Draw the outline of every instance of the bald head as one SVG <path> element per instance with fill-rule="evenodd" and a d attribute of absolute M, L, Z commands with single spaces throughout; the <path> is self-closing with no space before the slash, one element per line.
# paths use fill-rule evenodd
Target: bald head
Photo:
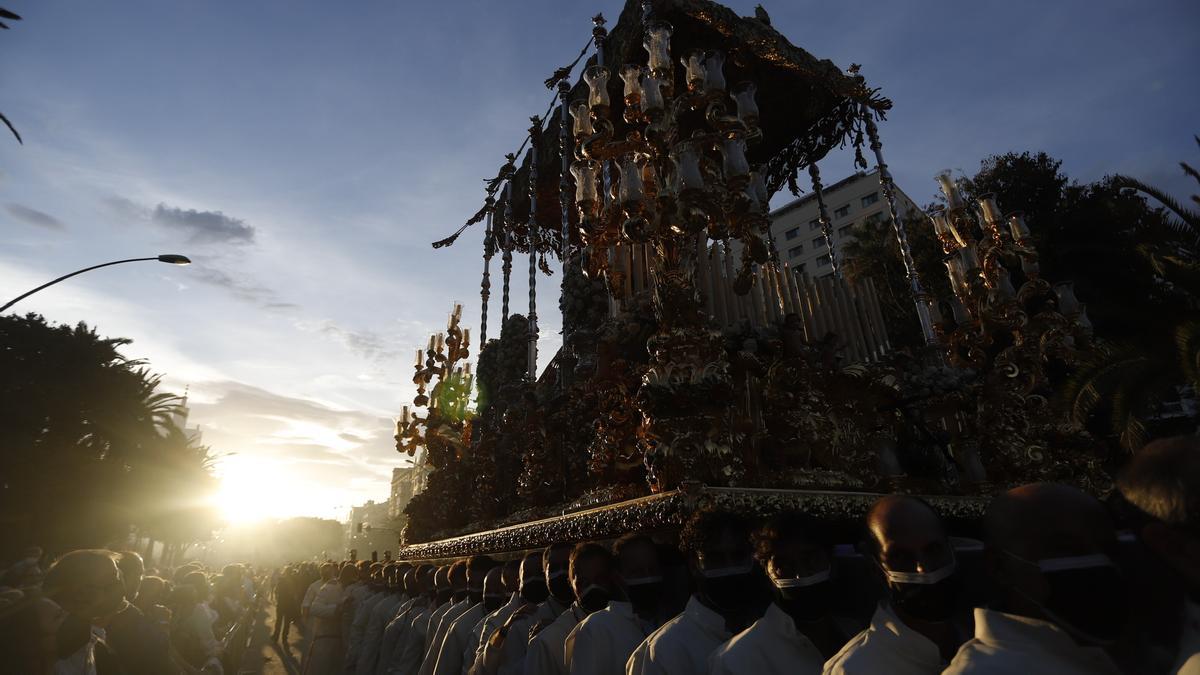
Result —
<path fill-rule="evenodd" d="M 880 564 L 890 570 L 900 572 L 930 572 L 947 564 L 952 557 L 948 537 L 941 519 L 928 503 L 920 499 L 902 495 L 889 495 L 878 500 L 869 511 L 866 517 L 866 524 L 871 536 L 871 544 Z"/>
<path fill-rule="evenodd" d="M 1117 484 L 1122 496 L 1145 514 L 1164 523 L 1200 531 L 1200 436 L 1180 436 L 1153 441 L 1142 448 L 1131 460 L 1119 476 Z"/>
<path fill-rule="evenodd" d="M 1111 551 L 1117 543 L 1111 520 L 1100 502 L 1075 488 L 1060 484 L 1038 483 L 1015 488 L 995 498 L 989 507 L 985 520 L 989 547 L 1006 551 L 1028 560 L 1082 555 Z"/>

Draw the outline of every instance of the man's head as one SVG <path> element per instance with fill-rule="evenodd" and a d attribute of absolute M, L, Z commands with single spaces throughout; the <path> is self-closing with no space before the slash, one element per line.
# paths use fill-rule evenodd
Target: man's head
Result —
<path fill-rule="evenodd" d="M 524 602 L 536 605 L 545 601 L 549 595 L 549 591 L 542 565 L 542 552 L 533 552 L 525 555 L 520 562 L 519 581 L 519 593 Z"/>
<path fill-rule="evenodd" d="M 405 591 L 404 582 L 404 576 L 413 568 L 412 563 L 404 562 L 394 564 L 393 578 L 389 583 L 389 588 L 396 593 L 401 593 Z"/>
<path fill-rule="evenodd" d="M 401 578 L 401 585 L 406 595 L 413 597 L 420 593 L 417 582 L 417 568 L 411 568 L 404 571 Z"/>
<path fill-rule="evenodd" d="M 1107 644 L 1115 640 L 1123 625 L 1125 608 L 1125 586 L 1114 560 L 1117 543 L 1113 526 L 1106 511 L 1098 501 L 1076 489 L 1065 485 L 1042 483 L 1014 488 L 994 499 L 985 518 L 987 538 L 985 556 L 987 570 L 997 594 L 992 604 L 1009 613 L 1052 621 L 1082 644 Z"/>
<path fill-rule="evenodd" d="M 585 611 L 590 613 L 603 609 L 616 592 L 614 561 L 612 554 L 607 548 L 595 543 L 580 543 L 572 550 L 569 560 L 569 577 L 578 603 Z"/>
<path fill-rule="evenodd" d="M 509 560 L 504 562 L 503 567 L 503 579 L 505 591 L 510 595 L 518 592 L 520 583 L 520 576 L 521 560 Z"/>
<path fill-rule="evenodd" d="M 867 544 L 872 557 L 887 587 L 891 604 L 904 618 L 931 621 L 946 621 L 954 611 L 958 592 L 957 566 L 953 550 L 941 519 L 926 501 L 911 496 L 891 495 L 879 499 L 867 513 L 866 522 L 868 533 Z"/>
<path fill-rule="evenodd" d="M 681 547 L 687 554 L 703 600 L 714 609 L 728 618 L 756 600 L 756 567 L 750 540 L 751 528 L 749 521 L 739 514 L 727 511 L 711 510 L 696 513 L 684 527 L 680 535 Z"/>
<path fill-rule="evenodd" d="M 421 564 L 413 572 L 413 579 L 414 591 L 418 594 L 426 596 L 432 596 L 436 587 L 435 574 L 436 576 L 436 568 L 428 564 Z"/>
<path fill-rule="evenodd" d="M 831 546 L 825 528 L 817 521 L 797 512 L 777 514 L 754 534 L 755 555 L 775 587 L 775 602 L 795 619 L 812 621 L 827 615 L 833 599 L 831 582 L 832 570 Z"/>
<path fill-rule="evenodd" d="M 434 597 L 437 604 L 442 604 L 448 601 L 452 592 L 449 580 L 449 566 L 439 566 L 434 573 Z"/>
<path fill-rule="evenodd" d="M 358 568 L 353 565 L 343 565 L 338 576 L 338 582 L 342 587 L 346 587 L 354 583 L 358 580 Z"/>
<path fill-rule="evenodd" d="M 461 559 L 454 562 L 449 569 L 448 576 L 451 588 L 451 595 L 454 602 L 460 602 L 467 598 L 467 572 L 465 559 Z"/>
<path fill-rule="evenodd" d="M 663 573 L 656 543 L 649 536 L 635 533 L 625 535 L 613 543 L 613 553 L 616 561 L 618 586 L 636 610 L 653 611 L 660 602 L 663 589 Z"/>
<path fill-rule="evenodd" d="M 1133 526 L 1145 546 L 1183 576 L 1184 581 L 1192 591 L 1200 591 L 1200 438 L 1193 436 L 1180 436 L 1151 442 L 1139 451 L 1120 474 L 1117 485 L 1122 498 L 1131 506 Z"/>
<path fill-rule="evenodd" d="M 323 563 L 320 568 L 320 578 L 323 583 L 332 580 L 337 571 L 337 567 L 332 563 Z"/>
<path fill-rule="evenodd" d="M 503 605 L 508 596 L 505 590 L 503 582 L 503 566 L 495 566 L 485 573 L 481 599 L 485 613 L 489 613 L 498 609 Z"/>
<path fill-rule="evenodd" d="M 145 571 L 143 560 L 138 553 L 131 551 L 123 551 L 116 554 L 117 565 L 120 570 L 125 591 L 124 595 L 126 600 L 131 601 L 136 597 Z"/>
<path fill-rule="evenodd" d="M 156 576 L 146 576 L 143 579 L 138 591 L 135 604 L 144 609 L 148 609 L 155 605 L 164 603 L 167 593 L 167 585 L 164 579 Z"/>
<path fill-rule="evenodd" d="M 570 604 L 574 599 L 574 594 L 570 584 L 569 571 L 569 561 L 572 548 L 570 544 L 560 542 L 551 545 L 544 550 L 542 556 L 542 565 L 550 595 L 561 604 Z"/>
<path fill-rule="evenodd" d="M 498 565 L 494 559 L 486 555 L 477 555 L 467 559 L 466 572 L 468 596 L 472 604 L 482 602 L 485 588 L 485 577 Z"/>
<path fill-rule="evenodd" d="M 68 612 L 89 623 L 110 616 L 124 609 L 126 602 L 124 598 L 125 589 L 117 563 L 112 552 L 98 549 L 72 551 L 64 555 L 51 566 L 43 580 L 43 593 Z"/>

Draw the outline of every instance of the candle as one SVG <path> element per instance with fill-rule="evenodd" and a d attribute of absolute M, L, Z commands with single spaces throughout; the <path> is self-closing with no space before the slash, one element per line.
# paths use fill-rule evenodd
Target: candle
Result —
<path fill-rule="evenodd" d="M 421 368 L 423 361 L 423 351 L 419 347 L 416 351 L 416 356 L 414 366 L 417 368 Z"/>
<path fill-rule="evenodd" d="M 988 224 L 994 227 L 1001 219 L 1000 211 L 993 194 L 989 193 L 979 198 L 979 204 L 985 220 Z"/>
<path fill-rule="evenodd" d="M 435 350 L 436 338 L 434 335 L 431 335 L 429 343 L 429 350 Z"/>
<path fill-rule="evenodd" d="M 444 346 L 444 339 L 445 337 L 443 333 L 437 333 L 435 337 L 436 337 L 436 345 L 434 348 L 436 352 L 441 352 Z"/>
<path fill-rule="evenodd" d="M 463 337 L 460 346 L 465 347 L 470 344 L 470 328 L 465 328 L 462 333 Z"/>
<path fill-rule="evenodd" d="M 460 319 L 462 311 L 462 304 L 456 303 L 454 306 L 454 310 L 453 315 L 455 319 Z"/>
<path fill-rule="evenodd" d="M 409 406 L 405 405 L 402 409 L 402 420 L 404 424 L 408 424 L 411 420 L 411 415 Z"/>
<path fill-rule="evenodd" d="M 1030 232 L 1024 221 L 1023 212 L 1018 211 L 1008 214 L 1010 228 L 1013 238 L 1019 242 L 1028 239 Z"/>
<path fill-rule="evenodd" d="M 469 376 L 470 376 L 472 368 L 472 365 L 469 361 L 465 366 L 465 374 Z"/>

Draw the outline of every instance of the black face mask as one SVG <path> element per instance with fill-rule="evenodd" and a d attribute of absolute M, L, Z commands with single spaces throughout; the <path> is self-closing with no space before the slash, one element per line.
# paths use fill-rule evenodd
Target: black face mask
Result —
<path fill-rule="evenodd" d="M 587 588 L 579 600 L 580 606 L 590 613 L 604 609 L 609 603 L 611 598 L 611 594 L 609 590 L 597 585 L 592 585 Z"/>
<path fill-rule="evenodd" d="M 1127 615 L 1127 604 L 1126 584 L 1116 567 L 1093 567 L 1042 573 L 1050 588 L 1050 593 L 1042 607 L 1048 618 L 1058 624 L 1077 639 L 1095 645 L 1111 644 L 1120 637 Z"/>
<path fill-rule="evenodd" d="M 505 596 L 487 596 L 485 595 L 482 600 L 485 611 L 489 613 L 493 612 L 505 604 Z"/>
<path fill-rule="evenodd" d="M 815 621 L 827 615 L 834 599 L 832 581 L 823 581 L 809 586 L 779 589 L 775 590 L 775 603 L 796 621 L 807 622 Z"/>
<path fill-rule="evenodd" d="M 643 610 L 656 608 L 660 602 L 663 592 L 664 583 L 661 580 L 657 581 L 627 585 L 626 594 L 630 602 L 634 608 Z"/>
<path fill-rule="evenodd" d="M 520 597 L 527 602 L 535 604 L 539 604 L 545 601 L 549 596 L 549 589 L 544 579 L 539 577 L 527 580 L 520 587 Z"/>
<path fill-rule="evenodd" d="M 888 588 L 889 596 L 892 605 L 921 620 L 938 622 L 948 620 L 953 614 L 961 588 L 960 576 L 956 573 L 934 584 L 914 584 L 890 583 Z"/>
<path fill-rule="evenodd" d="M 726 576 L 707 578 L 703 579 L 702 588 L 705 595 L 718 611 L 725 613 L 737 612 L 745 608 L 754 600 L 754 576 L 751 572 Z"/>
<path fill-rule="evenodd" d="M 450 600 L 452 593 L 451 589 L 443 589 L 445 590 L 440 590 L 435 593 L 435 602 L 438 606 L 444 604 Z"/>
<path fill-rule="evenodd" d="M 483 589 L 468 589 L 467 596 L 472 604 L 477 604 L 483 601 Z"/>
<path fill-rule="evenodd" d="M 451 599 L 454 603 L 459 603 L 468 597 L 468 591 L 464 589 L 465 590 L 456 591 L 452 592 Z"/>
<path fill-rule="evenodd" d="M 574 596 L 568 575 L 564 573 L 555 577 L 550 578 L 548 586 L 550 594 L 558 601 L 567 604 L 573 601 Z"/>

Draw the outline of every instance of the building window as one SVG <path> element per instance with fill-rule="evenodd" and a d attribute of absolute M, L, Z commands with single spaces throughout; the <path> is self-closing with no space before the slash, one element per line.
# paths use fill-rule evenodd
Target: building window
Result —
<path fill-rule="evenodd" d="M 798 256 L 802 254 L 804 250 L 802 244 L 800 244 L 789 248 L 788 252 L 789 258 L 793 258 Z"/>
<path fill-rule="evenodd" d="M 883 216 L 883 212 L 876 212 L 866 217 L 863 222 L 864 225 L 872 225 L 878 223 L 882 220 Z"/>
<path fill-rule="evenodd" d="M 838 233 L 839 239 L 844 239 L 852 235 L 852 225 L 847 225 L 839 228 Z"/>
<path fill-rule="evenodd" d="M 820 219 L 810 221 L 810 230 L 819 230 L 821 226 Z"/>
<path fill-rule="evenodd" d="M 861 206 L 865 208 L 878 202 L 879 198 L 877 192 L 862 197 L 861 202 Z"/>
<path fill-rule="evenodd" d="M 812 246 L 816 249 L 820 248 L 825 245 L 825 240 L 823 236 L 821 237 L 817 237 L 812 240 Z"/>
<path fill-rule="evenodd" d="M 846 204 L 834 210 L 834 218 L 843 218 L 849 215 L 850 209 L 850 205 Z"/>
<path fill-rule="evenodd" d="M 785 236 L 786 240 L 791 240 L 799 236 L 800 231 L 799 228 L 793 228 L 785 231 Z"/>
<path fill-rule="evenodd" d="M 792 266 L 793 273 L 798 277 L 802 277 L 805 273 L 806 267 L 806 263 L 797 263 Z"/>
<path fill-rule="evenodd" d="M 830 257 L 827 253 L 817 258 L 817 262 L 818 266 L 822 267 L 830 265 L 831 261 Z"/>

